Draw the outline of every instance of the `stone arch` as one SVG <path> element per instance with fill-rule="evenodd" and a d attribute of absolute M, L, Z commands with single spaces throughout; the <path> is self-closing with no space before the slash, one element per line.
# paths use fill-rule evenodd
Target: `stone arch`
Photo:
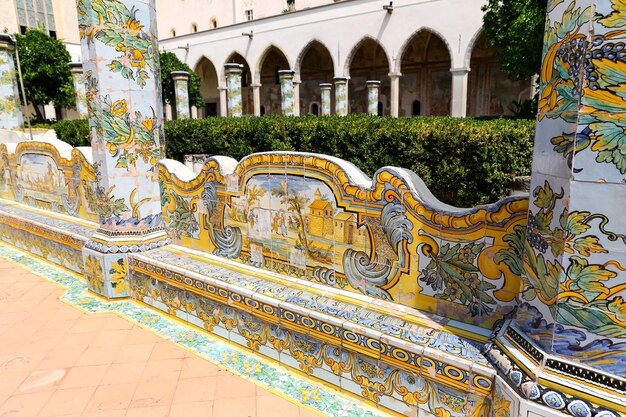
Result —
<path fill-rule="evenodd" d="M 421 28 L 410 36 L 400 50 L 397 71 L 403 75 L 400 79 L 399 116 L 416 116 L 414 102 L 419 101 L 420 115 L 450 115 L 450 110 L 452 91 L 452 76 L 450 71 L 452 55 L 448 44 L 442 36 L 428 28 Z"/>
<path fill-rule="evenodd" d="M 439 38 L 445 46 L 451 61 L 453 56 L 453 51 L 446 37 L 438 31 L 427 26 L 423 26 L 417 30 L 412 33 L 405 41 L 398 50 L 397 57 L 401 58 L 414 40 L 414 38 L 422 32 L 427 32 L 431 33 Z M 392 69 L 397 73 L 401 73 L 401 59 L 396 59 L 396 67 Z"/>
<path fill-rule="evenodd" d="M 222 79 L 225 79 L 225 75 L 224 64 L 231 63 L 237 63 L 244 66 L 242 76 L 242 111 L 244 115 L 254 114 L 253 97 L 252 87 L 253 77 L 250 66 L 244 56 L 238 52 L 233 51 L 225 61 L 221 69 Z"/>
<path fill-rule="evenodd" d="M 265 109 L 265 114 L 282 114 L 280 87 L 278 75 L 278 70 L 286 70 L 290 69 L 289 62 L 285 54 L 279 48 L 274 45 L 269 45 L 261 55 L 258 61 L 256 71 L 257 76 L 256 78 L 261 85 L 260 90 L 260 103 Z"/>
<path fill-rule="evenodd" d="M 200 92 L 203 98 L 204 105 L 202 109 L 198 109 L 198 117 L 210 117 L 219 115 L 220 101 L 219 88 L 219 77 L 217 69 L 210 59 L 203 55 L 194 66 L 194 71 L 200 78 Z"/>
<path fill-rule="evenodd" d="M 383 44 L 376 39 L 371 36 L 366 35 L 355 44 L 350 51 L 346 57 L 344 65 L 344 70 L 343 75 L 347 77 L 351 77 L 350 69 L 357 53 L 365 46 L 369 43 L 373 43 L 377 45 L 382 51 L 388 63 L 390 62 L 389 57 L 390 56 L 388 52 L 385 48 Z M 389 73 L 391 70 L 391 66 L 389 66 Z M 339 73 L 338 76 L 342 76 Z"/>
<path fill-rule="evenodd" d="M 483 36 L 484 30 L 481 26 L 472 37 L 468 43 L 466 50 L 465 50 L 463 62 L 467 68 L 471 68 L 470 64 L 471 58 L 472 53 L 479 39 Z"/>
<path fill-rule="evenodd" d="M 332 83 L 334 75 L 334 65 L 332 56 L 329 50 L 324 44 L 317 40 L 312 40 L 301 51 L 296 61 L 296 71 L 300 79 L 300 114 L 304 115 L 312 113 L 311 106 L 314 102 L 318 104 L 318 115 L 319 113 L 319 103 L 321 100 L 321 93 L 319 85 L 322 83 Z M 334 107 L 331 101 L 331 108 Z"/>
<path fill-rule="evenodd" d="M 346 62 L 347 66 L 345 72 L 350 78 L 348 85 L 348 108 L 350 113 L 367 113 L 368 109 L 368 102 L 366 81 L 371 80 L 377 80 L 381 82 L 379 90 L 379 101 L 383 101 L 383 107 L 387 116 L 391 107 L 390 98 L 390 80 L 388 76 L 390 69 L 389 55 L 378 41 L 371 37 L 367 36 L 360 40 L 351 51 Z"/>
<path fill-rule="evenodd" d="M 273 44 L 269 44 L 261 54 L 258 59 L 255 68 L 255 73 L 260 77 L 263 67 L 267 63 L 268 59 L 271 60 L 277 57 L 284 64 L 285 68 L 280 68 L 285 70 L 290 69 L 289 61 L 285 53 L 279 48 Z"/>
<path fill-rule="evenodd" d="M 313 48 L 319 48 L 325 50 L 330 58 L 331 62 L 333 62 L 332 55 L 329 48 L 321 41 L 317 39 L 312 39 L 314 40 L 309 41 L 300 52 L 295 62 L 294 69 L 295 73 L 300 73 L 302 67 L 302 63 L 305 57 L 309 52 Z"/>
<path fill-rule="evenodd" d="M 468 59 L 470 70 L 468 79 L 467 116 L 488 116 L 511 115 L 514 109 L 513 101 L 520 102 L 531 98 L 530 83 L 529 79 L 516 81 L 510 80 L 506 72 L 502 70 L 495 49 L 489 45 L 483 31 L 479 31 L 472 43 L 472 49 Z"/>

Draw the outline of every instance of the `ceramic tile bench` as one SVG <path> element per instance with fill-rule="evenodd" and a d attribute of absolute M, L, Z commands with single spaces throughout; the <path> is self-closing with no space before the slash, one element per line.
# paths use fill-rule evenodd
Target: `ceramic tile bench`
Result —
<path fill-rule="evenodd" d="M 204 329 L 233 343 L 252 350 L 349 393 L 366 398 L 374 404 L 405 415 L 416 415 L 417 407 L 430 412 L 446 404 L 454 404 L 458 411 L 452 415 L 478 416 L 490 394 L 495 373 L 480 352 L 476 343 L 453 334 L 446 330 L 454 324 L 447 319 L 366 296 L 335 289 L 253 267 L 244 267 L 236 262 L 175 246 L 131 255 L 129 276 L 131 296 L 151 306 Z M 468 334 L 489 336 L 487 331 L 457 324 L 458 328 L 466 327 Z"/>
<path fill-rule="evenodd" d="M 15 246 L 39 256 L 53 263 L 79 273 L 83 273 L 82 247 L 97 228 L 97 224 L 68 216 L 38 209 L 0 198 L 0 239 Z"/>
<path fill-rule="evenodd" d="M 160 175 L 163 220 L 174 245 L 129 257 L 130 296 L 241 346 L 250 349 L 391 412 L 407 415 L 486 416 L 489 412 L 495 373 L 477 347 L 487 341 L 493 326 L 514 307 L 520 277 L 509 267 L 506 256 L 526 221 L 527 199 L 510 197 L 498 203 L 470 209 L 453 208 L 436 200 L 414 172 L 385 166 L 370 179 L 355 166 L 337 158 L 315 154 L 276 152 L 251 155 L 238 162 L 227 157 L 211 157 L 197 174 L 176 161 L 162 160 Z"/>
<path fill-rule="evenodd" d="M 238 162 L 226 157 L 211 157 L 197 174 L 175 161 L 162 160 L 159 172 L 162 214 L 153 218 L 164 225 L 173 244 L 149 250 L 129 247 L 114 256 L 122 261 L 102 266 L 84 255 L 101 219 L 128 220 L 115 210 L 124 205 L 102 186 L 99 165 L 92 162 L 91 148 L 73 148 L 52 138 L 46 142 L 0 143 L 0 230 L 4 241 L 86 276 L 91 291 L 107 297 L 130 297 L 270 359 L 392 413 L 407 416 L 488 417 L 496 374 L 479 350 L 488 340 L 494 325 L 513 310 L 521 281 L 514 262 L 518 242 L 526 224 L 527 198 L 511 197 L 494 204 L 467 209 L 455 208 L 438 202 L 413 172 L 384 166 L 370 179 L 351 163 L 324 155 L 281 152 L 254 154 Z"/>

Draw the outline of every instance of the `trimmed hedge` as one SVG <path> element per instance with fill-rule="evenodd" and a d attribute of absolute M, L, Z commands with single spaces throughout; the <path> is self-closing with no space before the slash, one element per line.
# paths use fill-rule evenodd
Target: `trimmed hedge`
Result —
<path fill-rule="evenodd" d="M 282 117 L 278 116 L 204 119 L 167 122 L 165 128 L 168 157 L 182 161 L 185 154 L 216 154 L 227 155 L 239 160 L 250 153 L 273 150 L 292 150 L 321 153 L 336 156 L 352 162 L 370 176 L 381 167 L 389 165 L 411 169 L 421 177 L 436 197 L 448 204 L 464 207 L 493 202 L 505 196 L 508 183 L 513 176 L 530 175 L 535 121 L 506 119 L 482 120 L 440 117 L 394 118 L 351 115 L 346 117 Z"/>
<path fill-rule="evenodd" d="M 53 124 L 51 128 L 55 130 L 57 138 L 68 143 L 74 147 L 85 146 L 90 146 L 89 129 L 87 120 L 62 120 Z"/>
<path fill-rule="evenodd" d="M 535 122 L 527 120 L 502 119 L 482 120 L 440 117 L 394 118 L 351 115 L 346 117 L 285 117 L 277 116 L 230 118 L 212 118 L 192 120 L 169 121 L 164 124 L 168 158 L 182 161 L 185 154 L 216 154 L 230 156 L 238 160 L 251 153 L 274 150 L 290 150 L 312 152 L 336 156 L 352 162 L 370 176 L 381 167 L 389 165 L 411 169 L 421 177 L 436 197 L 448 204 L 464 207 L 493 202 L 505 196 L 508 183 L 513 176 L 530 175 Z M 59 138 L 75 146 L 88 145 L 88 130 L 86 121 L 62 121 L 53 125 Z"/>

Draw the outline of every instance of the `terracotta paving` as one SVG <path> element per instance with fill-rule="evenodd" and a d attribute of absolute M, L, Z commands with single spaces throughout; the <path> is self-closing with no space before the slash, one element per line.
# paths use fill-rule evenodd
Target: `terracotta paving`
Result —
<path fill-rule="evenodd" d="M 111 417 L 169 416 L 174 417 L 312 417 L 316 414 L 221 368 L 173 343 L 111 313 L 88 314 L 59 300 L 64 289 L 4 259 L 0 259 L 0 417 L 52 417 L 56 416 Z"/>

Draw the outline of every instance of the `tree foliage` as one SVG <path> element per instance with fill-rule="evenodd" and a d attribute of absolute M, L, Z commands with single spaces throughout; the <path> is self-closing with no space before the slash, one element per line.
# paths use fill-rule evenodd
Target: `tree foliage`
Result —
<path fill-rule="evenodd" d="M 488 0 L 487 4 L 482 7 L 484 13 L 483 20 L 484 33 L 489 43 L 497 50 L 502 68 L 508 73 L 511 79 L 517 80 L 529 77 L 539 73 L 541 65 L 544 32 L 546 16 L 547 0 Z"/>
<path fill-rule="evenodd" d="M 171 72 L 178 71 L 187 71 L 190 75 L 188 86 L 188 90 L 190 105 L 195 106 L 199 108 L 203 106 L 204 102 L 200 90 L 200 77 L 192 71 L 190 67 L 181 61 L 174 53 L 163 51 L 159 53 L 160 62 L 161 76 L 163 103 L 175 104 L 175 95 L 174 82 L 171 76 Z"/>
<path fill-rule="evenodd" d="M 40 107 L 51 102 L 57 107 L 71 108 L 75 106 L 75 96 L 73 83 L 69 65 L 71 57 L 62 42 L 37 29 L 30 29 L 23 35 L 16 35 L 17 45 L 27 101 L 33 104 L 38 119 L 43 121 L 44 117 Z"/>

